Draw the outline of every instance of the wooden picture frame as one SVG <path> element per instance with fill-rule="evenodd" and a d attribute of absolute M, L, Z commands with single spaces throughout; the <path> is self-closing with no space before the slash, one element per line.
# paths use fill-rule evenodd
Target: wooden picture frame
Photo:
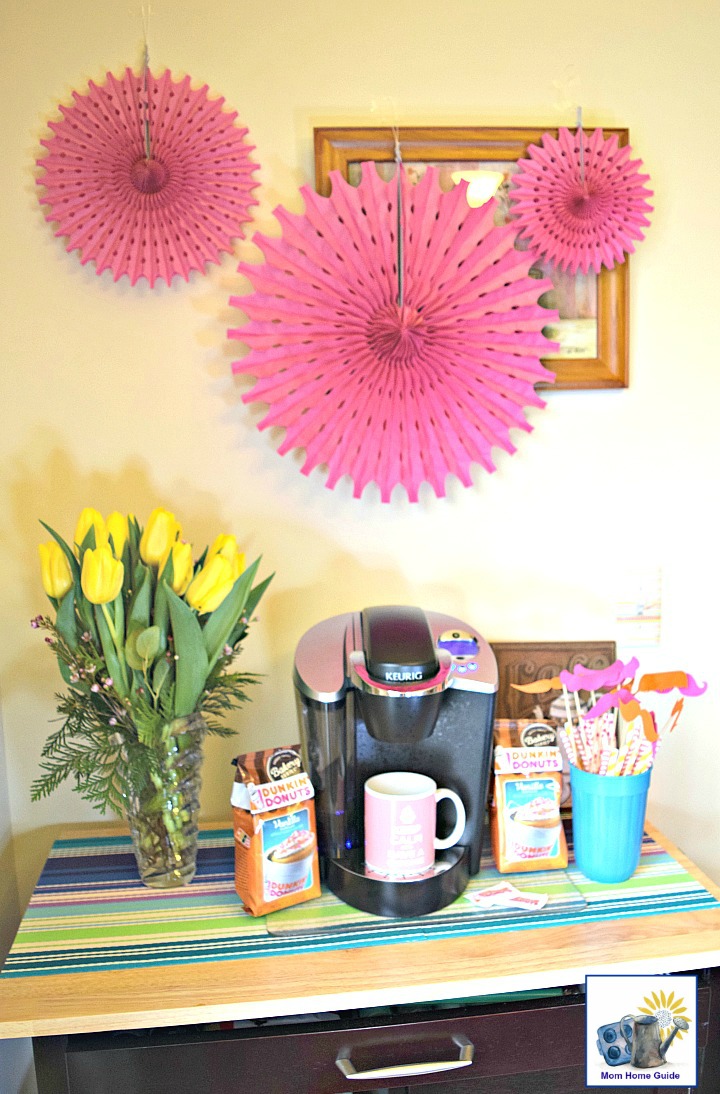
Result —
<path fill-rule="evenodd" d="M 490 642 L 498 667 L 498 688 L 495 714 L 497 718 L 523 719 L 536 717 L 536 707 L 540 708 L 544 717 L 548 716 L 550 704 L 561 695 L 561 691 L 553 691 L 542 694 L 529 694 L 515 690 L 511 684 L 525 684 L 556 676 L 563 670 L 572 670 L 579 664 L 589 669 L 595 670 L 606 668 L 616 661 L 616 643 L 612 641 L 592 641 L 581 642 Z"/>
<path fill-rule="evenodd" d="M 610 270 L 604 268 L 596 278 L 592 272 L 582 284 L 582 293 L 591 295 L 590 308 L 596 312 L 588 336 L 593 348 L 587 353 L 581 348 L 546 357 L 543 363 L 557 375 L 554 384 L 538 383 L 538 389 L 588 389 L 623 388 L 628 386 L 628 299 L 629 271 L 627 259 Z M 407 127 L 398 131 L 403 164 L 421 166 L 432 164 L 438 166 L 485 164 L 511 165 L 527 155 L 528 145 L 539 142 L 545 132 L 557 137 L 558 129 L 535 127 L 507 128 L 468 127 Z M 395 137 L 390 127 L 319 127 L 314 129 L 315 179 L 317 191 L 327 197 L 331 189 L 330 173 L 337 170 L 350 182 L 360 163 L 374 160 L 379 169 L 394 170 Z M 602 128 L 605 136 L 616 134 L 621 146 L 628 144 L 628 129 Z M 578 283 L 584 276 L 578 273 L 573 281 Z M 572 275 L 565 275 L 566 283 L 573 282 Z M 581 320 L 586 330 L 588 320 Z"/>

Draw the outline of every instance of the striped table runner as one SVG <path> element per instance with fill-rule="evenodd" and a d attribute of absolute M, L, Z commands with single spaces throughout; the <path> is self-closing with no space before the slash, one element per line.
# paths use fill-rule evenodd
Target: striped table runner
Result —
<path fill-rule="evenodd" d="M 316 900 L 257 919 L 244 912 L 234 889 L 232 830 L 224 829 L 201 833 L 197 875 L 189 887 L 165 892 L 145 888 L 139 881 L 129 837 L 60 840 L 54 844 L 1 975 L 12 977 L 205 962 L 446 938 L 672 912 L 680 912 L 717 907 L 719 903 L 650 837 L 645 836 L 641 865 L 631 880 L 615 887 L 591 883 L 570 863 L 568 870 L 502 876 L 521 890 L 548 893 L 548 902 L 541 911 L 479 909 L 464 896 L 434 915 L 402 920 L 375 917 L 348 907 L 328 892 Z M 467 893 L 484 888 L 500 878 L 488 853 L 483 856 L 480 877 L 471 880 Z"/>

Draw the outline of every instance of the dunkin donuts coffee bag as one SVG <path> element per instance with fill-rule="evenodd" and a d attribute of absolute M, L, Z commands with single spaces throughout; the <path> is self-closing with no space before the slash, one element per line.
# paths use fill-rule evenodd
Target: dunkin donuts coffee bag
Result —
<path fill-rule="evenodd" d="M 302 765 L 299 745 L 239 755 L 231 799 L 235 842 L 235 877 L 236 889 L 247 910 L 257 916 L 296 904 L 320 895 L 319 869 L 313 786 Z"/>
<path fill-rule="evenodd" d="M 548 743 L 538 731 L 535 736 L 536 746 L 530 746 L 532 735 L 526 736 L 524 746 L 511 745 L 518 723 L 495 724 L 496 746 L 494 752 L 493 789 L 490 807 L 490 830 L 493 853 L 497 869 L 500 873 L 566 868 L 568 860 L 567 845 L 560 816 L 563 776 L 563 757 L 559 748 Z"/>

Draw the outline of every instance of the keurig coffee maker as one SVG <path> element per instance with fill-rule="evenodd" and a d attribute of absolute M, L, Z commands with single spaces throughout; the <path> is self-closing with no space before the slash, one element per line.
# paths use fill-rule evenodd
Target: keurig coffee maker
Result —
<path fill-rule="evenodd" d="M 412 607 L 382 606 L 331 617 L 308 630 L 297 645 L 294 671 L 304 762 L 315 789 L 319 847 L 323 875 L 330 889 L 346 902 L 365 911 L 388 916 L 415 916 L 434 911 L 453 901 L 464 890 L 469 877 L 479 871 L 492 748 L 497 669 L 494 654 L 485 640 L 469 625 L 453 617 Z M 461 797 L 468 819 L 459 845 L 438 854 L 432 876 L 399 880 L 378 878 L 364 868 L 364 783 L 370 776 L 391 771 L 414 771 L 431 777 L 439 786 L 451 788 Z M 454 817 L 438 803 L 438 834 L 441 838 L 453 827 Z"/>

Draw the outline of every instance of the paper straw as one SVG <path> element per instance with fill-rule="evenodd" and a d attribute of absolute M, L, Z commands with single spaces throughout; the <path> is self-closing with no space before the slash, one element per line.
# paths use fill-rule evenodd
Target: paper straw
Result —
<path fill-rule="evenodd" d="M 603 775 L 607 775 L 608 766 L 612 750 L 609 748 L 604 748 L 601 753 L 600 758 L 600 764 L 598 774 Z"/>
<path fill-rule="evenodd" d="M 634 721 L 629 728 L 626 740 L 627 754 L 622 769 L 621 774 L 625 775 L 633 773 L 638 758 L 642 743 L 642 737 L 636 721 Z"/>
<path fill-rule="evenodd" d="M 644 758 L 640 759 L 633 770 L 632 774 L 640 774 L 647 770 L 652 765 L 653 759 L 651 753 L 648 753 Z"/>
<path fill-rule="evenodd" d="M 597 723 L 594 719 L 593 721 L 586 721 L 586 728 L 585 730 L 588 741 L 591 758 L 591 771 L 597 772 L 599 765 L 599 740 L 597 728 Z"/>
<path fill-rule="evenodd" d="M 569 695 L 565 684 L 561 681 L 562 690 L 566 708 L 566 713 L 568 722 L 572 723 L 572 715 L 570 705 Z"/>
<path fill-rule="evenodd" d="M 569 721 L 562 725 L 562 737 L 564 741 L 569 760 L 575 767 L 581 767 L 572 729 L 572 725 Z"/>
<path fill-rule="evenodd" d="M 587 737 L 585 724 L 581 718 L 575 728 L 575 733 L 576 739 L 579 745 L 580 754 L 582 758 L 584 769 L 588 771 L 592 770 L 592 752 L 591 743 Z"/>
<path fill-rule="evenodd" d="M 611 712 L 607 711 L 596 721 L 597 750 L 600 754 L 614 746 L 615 743 L 612 728 L 612 717 Z"/>
<path fill-rule="evenodd" d="M 645 741 L 641 743 L 640 749 L 631 774 L 639 774 L 644 772 L 652 765 L 654 758 L 654 750 L 650 742 Z"/>
<path fill-rule="evenodd" d="M 582 717 L 578 717 L 577 728 L 578 726 L 578 734 L 582 744 L 582 750 L 586 760 L 586 770 L 592 770 L 592 743 L 589 731 L 589 725 Z"/>
<path fill-rule="evenodd" d="M 625 756 L 625 745 L 620 749 L 611 749 L 607 772 L 607 776 L 619 776 L 621 772 Z"/>

